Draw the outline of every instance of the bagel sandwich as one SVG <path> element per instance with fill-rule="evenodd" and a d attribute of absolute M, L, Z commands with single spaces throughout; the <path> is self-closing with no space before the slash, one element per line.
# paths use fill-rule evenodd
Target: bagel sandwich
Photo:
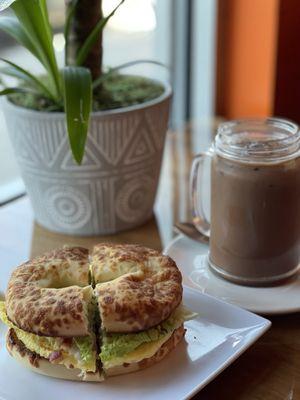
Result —
<path fill-rule="evenodd" d="M 184 321 L 193 318 L 196 314 L 186 309 L 182 304 L 182 280 L 180 272 L 173 260 L 156 251 L 137 245 L 98 244 L 89 255 L 87 248 L 71 247 L 53 251 L 21 265 L 13 272 L 9 282 L 4 302 L 0 302 L 0 318 L 8 327 L 6 346 L 10 354 L 19 362 L 36 372 L 58 378 L 74 380 L 100 381 L 109 376 L 132 372 L 148 367 L 160 361 L 177 346 L 185 335 Z"/>
<path fill-rule="evenodd" d="M 77 380 L 101 380 L 97 366 L 97 344 L 94 329 L 93 290 L 89 283 L 89 254 L 87 249 L 75 247 L 56 250 L 24 263 L 13 271 L 7 289 L 5 303 L 0 301 L 0 318 L 9 328 L 6 342 L 6 346 L 11 355 L 35 371 L 48 375 Z"/>
<path fill-rule="evenodd" d="M 94 282 L 94 291 L 97 302 L 101 324 L 99 335 L 101 342 L 99 356 L 104 374 L 108 376 L 131 372 L 144 368 L 158 362 L 174 349 L 184 336 L 183 322 L 196 316 L 182 305 L 182 279 L 180 271 L 172 259 L 154 250 L 136 245 L 122 245 L 100 244 L 94 247 L 91 257 L 91 272 Z"/>

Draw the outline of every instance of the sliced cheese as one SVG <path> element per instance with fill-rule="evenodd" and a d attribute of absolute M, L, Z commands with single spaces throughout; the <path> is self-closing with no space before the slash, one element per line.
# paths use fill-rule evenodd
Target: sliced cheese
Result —
<path fill-rule="evenodd" d="M 104 369 L 107 369 L 121 365 L 124 363 L 129 363 L 127 364 L 138 362 L 151 357 L 158 351 L 161 347 L 172 335 L 175 330 L 181 326 L 184 322 L 189 320 L 195 318 L 198 314 L 191 311 L 187 308 L 181 304 L 180 304 L 178 308 L 174 311 L 166 322 L 171 325 L 172 325 L 172 329 L 161 338 L 157 340 L 145 343 L 140 344 L 136 349 L 120 357 L 116 356 L 108 360 L 102 360 L 102 362 Z"/>
<path fill-rule="evenodd" d="M 120 365 L 124 363 L 133 363 L 138 362 L 151 357 L 155 355 L 156 353 L 167 340 L 171 337 L 173 332 L 170 332 L 162 338 L 158 340 L 149 343 L 145 343 L 141 345 L 133 351 L 121 357 L 115 357 L 114 359 L 104 362 L 103 363 L 103 368 L 108 369 Z"/>

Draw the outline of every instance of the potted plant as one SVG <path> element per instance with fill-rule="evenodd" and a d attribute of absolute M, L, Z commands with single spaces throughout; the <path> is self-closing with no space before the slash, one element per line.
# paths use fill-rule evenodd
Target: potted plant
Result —
<path fill-rule="evenodd" d="M 37 222 L 52 231 L 81 235 L 104 234 L 113 233 L 140 225 L 151 217 L 158 183 L 163 149 L 168 120 L 171 90 L 168 85 L 142 77 L 119 74 L 120 67 L 103 72 L 102 63 L 102 31 L 108 21 L 125 1 L 121 1 L 108 16 L 102 17 L 101 0 L 66 0 L 65 39 L 65 67 L 59 70 L 52 42 L 52 33 L 45 0 L 0 0 L 0 12 L 9 6 L 15 17 L 5 16 L 0 17 L 0 28 L 13 37 L 36 57 L 45 69 L 43 76 L 35 76 L 28 70 L 8 60 L 2 59 L 4 65 L 1 69 L 2 74 L 18 78 L 19 84 L 13 87 L 4 86 L 0 94 L 4 96 L 3 108 L 10 136 Z"/>

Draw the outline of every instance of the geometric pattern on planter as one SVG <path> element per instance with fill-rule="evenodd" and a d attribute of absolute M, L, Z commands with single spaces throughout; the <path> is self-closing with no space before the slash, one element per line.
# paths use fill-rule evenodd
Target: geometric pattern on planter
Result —
<path fill-rule="evenodd" d="M 74 163 L 74 160 L 72 155 L 70 151 L 67 151 L 65 156 L 61 164 L 61 168 L 62 170 L 71 171 L 78 171 L 82 172 L 86 170 L 88 171 L 93 170 L 98 170 L 102 165 L 100 158 L 96 152 L 94 152 L 92 148 L 88 145 L 87 145 L 85 149 L 85 153 L 81 165 Z"/>
<path fill-rule="evenodd" d="M 31 199 L 36 219 L 43 226 L 55 231 L 85 235 L 113 233 L 139 225 L 151 216 L 157 185 L 168 118 L 168 114 L 170 95 L 152 106 L 133 108 L 125 112 L 103 112 L 92 114 L 86 146 L 86 152 L 81 166 L 76 165 L 70 151 L 63 113 L 43 113 L 28 111 L 14 106 L 7 102 L 5 113 L 7 124 L 28 192 Z"/>
<path fill-rule="evenodd" d="M 115 191 L 116 177 L 108 178 L 97 180 L 92 190 L 96 192 L 96 198 L 97 218 L 94 218 L 93 222 L 97 224 L 96 228 L 96 232 L 114 232 L 116 225 L 115 200 Z"/>
<path fill-rule="evenodd" d="M 145 213 L 152 211 L 151 207 L 153 202 L 153 192 L 155 189 L 156 182 L 148 176 L 140 176 L 133 179 L 127 181 L 121 188 L 118 193 L 116 201 L 116 212 L 119 218 L 124 221 L 130 223 L 137 221 L 141 218 L 145 216 Z"/>
<path fill-rule="evenodd" d="M 156 144 L 156 148 L 159 150 L 163 149 L 164 146 L 165 136 L 163 133 L 165 129 L 166 125 L 166 121 L 168 121 L 169 109 L 165 104 L 164 106 L 162 106 L 160 110 L 159 117 L 157 115 L 153 115 L 153 113 L 146 111 L 145 114 L 146 123 Z"/>
<path fill-rule="evenodd" d="M 146 160 L 152 157 L 156 152 L 154 145 L 153 140 L 150 133 L 146 128 L 148 127 L 146 126 L 140 128 L 139 135 L 135 136 L 126 155 L 124 162 L 125 165 L 129 165 Z"/>
<path fill-rule="evenodd" d="M 14 125 L 13 129 L 11 129 L 11 135 L 13 138 L 13 145 L 17 150 L 16 152 L 18 161 L 25 166 L 36 168 L 37 166 L 42 164 L 40 154 L 32 145 L 32 138 L 30 135 L 30 131 L 26 131 L 26 127 L 22 122 Z"/>
<path fill-rule="evenodd" d="M 49 126 L 47 122 L 42 120 L 34 124 L 31 124 L 30 129 L 34 129 L 34 131 L 30 133 L 31 137 L 31 144 L 36 150 L 40 155 L 41 160 L 49 167 L 54 165 L 59 154 L 62 148 L 68 143 L 68 139 L 65 133 L 65 128 L 64 121 L 58 121 L 54 122 L 55 128 Z"/>
<path fill-rule="evenodd" d="M 20 162 L 26 165 L 35 167 L 38 165 L 45 165 L 50 168 L 56 163 L 56 160 L 63 147 L 67 146 L 68 139 L 65 132 L 64 121 L 49 121 L 45 120 L 41 121 L 35 121 L 31 119 L 27 121 L 22 118 L 16 118 L 12 125 L 11 134 L 14 138 L 13 142 L 14 146 L 17 150 L 17 156 Z"/>
<path fill-rule="evenodd" d="M 50 217 L 56 226 L 65 229 L 77 229 L 83 227 L 88 222 L 91 217 L 91 205 L 89 200 L 85 193 L 69 186 L 53 186 L 45 191 L 44 201 L 45 207 Z"/>
<path fill-rule="evenodd" d="M 94 145 L 109 164 L 114 166 L 118 165 L 122 157 L 130 144 L 136 132 L 140 119 L 136 112 L 131 115 L 111 116 L 107 118 L 102 118 L 101 122 L 100 124 L 97 117 L 92 122 L 90 128 L 91 136 L 89 136 Z"/>

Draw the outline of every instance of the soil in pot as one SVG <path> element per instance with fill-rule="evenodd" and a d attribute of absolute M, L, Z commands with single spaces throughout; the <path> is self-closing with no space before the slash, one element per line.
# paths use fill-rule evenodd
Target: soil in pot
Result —
<path fill-rule="evenodd" d="M 164 93 L 164 86 L 148 78 L 141 77 L 139 76 L 108 73 L 106 78 L 104 80 L 100 89 L 95 91 L 93 97 L 93 111 L 97 111 L 115 109 L 143 103 L 155 99 Z M 19 106 L 40 111 L 63 111 L 63 105 L 58 106 L 47 99 L 41 96 L 30 93 L 16 93 L 8 96 L 11 102 Z"/>

